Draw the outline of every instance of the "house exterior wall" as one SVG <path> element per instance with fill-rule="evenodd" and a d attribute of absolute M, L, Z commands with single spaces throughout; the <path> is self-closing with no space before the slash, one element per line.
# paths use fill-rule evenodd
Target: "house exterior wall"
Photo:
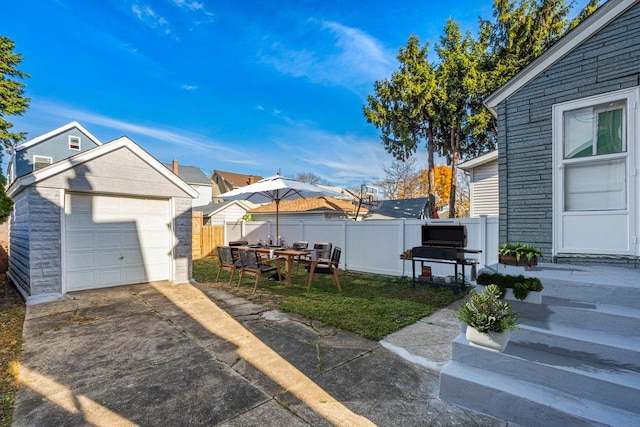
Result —
<path fill-rule="evenodd" d="M 60 191 L 56 189 L 30 187 L 21 192 L 14 198 L 15 208 L 10 218 L 10 253 L 8 274 L 15 284 L 20 287 L 25 294 L 32 295 L 55 293 L 60 293 L 62 288 L 61 243 Z"/>
<path fill-rule="evenodd" d="M 206 219 L 206 225 L 221 225 L 227 222 L 235 222 L 242 218 L 248 211 L 236 204 L 230 204 L 210 217 Z"/>
<path fill-rule="evenodd" d="M 552 176 L 552 105 L 614 91 L 638 86 L 640 81 L 640 46 L 637 42 L 640 37 L 640 5 L 637 4 L 546 70 L 498 106 L 499 194 L 499 243 L 507 241 L 531 243 L 541 248 L 544 257 L 549 258 L 552 252 L 553 227 L 552 220 L 553 187 Z"/>
<path fill-rule="evenodd" d="M 76 128 L 69 130 L 37 144 L 20 150 L 16 153 L 15 164 L 16 178 L 27 174 L 33 171 L 33 156 L 35 155 L 51 157 L 53 163 L 60 161 L 91 149 L 97 146 L 88 136 Z M 81 150 L 73 150 L 69 149 L 69 136 L 79 136 L 81 139 Z"/>
<path fill-rule="evenodd" d="M 475 167 L 472 171 L 470 187 L 471 211 L 471 217 L 478 217 L 481 215 L 494 216 L 498 216 L 499 196 L 498 163 L 497 158 L 495 161 Z"/>
<path fill-rule="evenodd" d="M 198 198 L 193 199 L 192 204 L 193 207 L 204 206 L 212 202 L 212 186 L 199 185 L 191 184 L 191 185 L 199 194 Z"/>

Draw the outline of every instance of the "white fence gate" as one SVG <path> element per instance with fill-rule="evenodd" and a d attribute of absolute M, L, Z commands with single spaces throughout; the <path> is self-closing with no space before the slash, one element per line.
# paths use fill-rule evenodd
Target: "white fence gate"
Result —
<path fill-rule="evenodd" d="M 441 225 L 448 224 L 458 224 L 465 225 L 467 229 L 467 248 L 481 250 L 480 254 L 468 254 L 469 258 L 477 258 L 479 262 L 478 269 L 498 263 L 498 217 L 481 216 L 477 218 L 422 220 L 407 219 L 354 221 L 342 220 L 320 221 L 280 221 L 279 230 L 287 245 L 300 240 L 309 242 L 310 247 L 315 242 L 329 242 L 343 249 L 340 265 L 343 269 L 394 276 L 411 276 L 412 271 L 411 261 L 400 260 L 400 254 L 410 248 L 421 245 L 421 227 L 425 224 Z M 225 223 L 225 245 L 230 241 L 243 240 L 254 243 L 260 239 L 265 241 L 269 235 L 275 240 L 275 223 L 271 221 L 243 222 Z M 453 274 L 453 266 L 444 264 L 430 264 L 434 275 L 444 276 Z"/>

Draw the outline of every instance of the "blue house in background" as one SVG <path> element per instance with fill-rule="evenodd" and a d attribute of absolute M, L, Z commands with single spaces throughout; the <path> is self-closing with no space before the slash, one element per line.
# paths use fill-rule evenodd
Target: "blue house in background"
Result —
<path fill-rule="evenodd" d="M 16 146 L 12 153 L 7 172 L 7 179 L 9 184 L 18 178 L 45 167 L 102 145 L 100 141 L 78 123 L 74 121 Z"/>

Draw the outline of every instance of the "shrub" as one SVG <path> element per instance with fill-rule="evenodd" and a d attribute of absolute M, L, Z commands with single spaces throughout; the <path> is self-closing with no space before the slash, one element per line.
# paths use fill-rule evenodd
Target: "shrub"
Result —
<path fill-rule="evenodd" d="M 458 319 L 482 333 L 493 332 L 502 332 L 515 329 L 518 323 L 519 314 L 513 310 L 510 304 L 500 299 L 500 289 L 495 285 L 491 284 L 486 287 L 483 292 L 477 293 L 472 290 L 468 301 L 462 306 L 458 312 Z"/>

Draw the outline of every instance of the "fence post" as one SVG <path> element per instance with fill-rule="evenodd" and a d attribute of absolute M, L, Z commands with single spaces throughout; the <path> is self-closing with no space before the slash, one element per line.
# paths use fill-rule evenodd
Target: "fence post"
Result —
<path fill-rule="evenodd" d="M 480 248 L 482 251 L 480 255 L 480 264 L 483 268 L 486 267 L 487 253 L 488 249 L 487 230 L 487 215 L 480 215 L 479 234 L 480 232 Z"/>

